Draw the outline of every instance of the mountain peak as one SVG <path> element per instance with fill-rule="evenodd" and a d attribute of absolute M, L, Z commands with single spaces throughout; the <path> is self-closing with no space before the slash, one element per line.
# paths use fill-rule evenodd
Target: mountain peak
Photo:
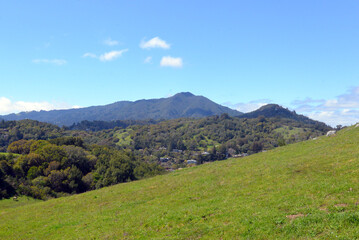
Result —
<path fill-rule="evenodd" d="M 127 120 L 145 120 L 152 119 L 156 120 L 163 119 L 186 118 L 199 118 L 227 113 L 231 116 L 237 116 L 242 114 L 242 113 L 224 106 L 222 106 L 202 96 L 196 96 L 189 92 L 181 92 L 171 97 L 158 99 L 139 100 L 134 102 L 123 101 L 101 106 L 94 106 L 80 109 L 60 110 L 56 110 L 41 112 L 35 112 L 12 114 L 0 117 L 6 120 L 13 120 L 30 119 L 61 125 L 69 125 L 86 120 L 91 121 L 104 121 Z"/>
<path fill-rule="evenodd" d="M 247 118 L 255 118 L 259 116 L 270 117 L 278 117 L 292 118 L 296 118 L 296 113 L 289 110 L 277 104 L 275 104 L 271 103 L 273 104 L 268 104 L 263 106 L 256 110 L 242 115 L 242 117 Z"/>
<path fill-rule="evenodd" d="M 277 104 L 267 104 L 254 111 L 247 113 L 244 114 L 239 117 L 244 118 L 256 118 L 260 116 L 263 116 L 267 118 L 277 117 L 291 119 L 304 123 L 315 124 L 321 124 L 325 125 L 326 124 L 311 119 L 305 116 L 297 114 L 295 111 L 291 111 L 287 108 L 285 108 Z"/>
<path fill-rule="evenodd" d="M 176 94 L 175 93 L 174 97 L 177 96 L 191 97 L 196 96 L 190 92 L 181 92 Z"/>
<path fill-rule="evenodd" d="M 271 110 L 277 111 L 278 110 L 289 110 L 277 104 L 271 103 L 269 104 L 267 104 L 263 106 L 256 110 L 256 111 Z"/>

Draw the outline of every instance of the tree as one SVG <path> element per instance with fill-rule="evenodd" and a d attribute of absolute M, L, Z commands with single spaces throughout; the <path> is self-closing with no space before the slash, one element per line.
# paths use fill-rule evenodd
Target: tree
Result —
<path fill-rule="evenodd" d="M 255 141 L 257 142 L 253 142 L 251 148 L 251 149 L 253 152 L 257 152 L 261 151 L 263 147 L 262 143 Z"/>
<path fill-rule="evenodd" d="M 67 160 L 67 156 L 66 152 L 62 147 L 52 144 L 48 144 L 37 150 L 36 153 L 40 154 L 45 160 L 47 162 L 56 161 L 63 164 Z"/>
<path fill-rule="evenodd" d="M 64 171 L 52 170 L 48 177 L 48 180 L 50 184 L 52 189 L 57 192 L 61 192 L 61 191 L 65 190 L 64 187 L 63 182 L 66 178 L 65 174 L 62 172 Z"/>
<path fill-rule="evenodd" d="M 11 153 L 23 154 L 27 154 L 31 151 L 30 150 L 31 145 L 36 141 L 32 140 L 17 140 L 19 141 L 12 142 L 8 147 L 7 151 Z"/>
<path fill-rule="evenodd" d="M 15 189 L 5 180 L 5 175 L 0 169 L 0 199 L 7 198 L 14 194 L 15 193 Z"/>
<path fill-rule="evenodd" d="M 67 172 L 67 173 L 68 184 L 70 192 L 74 192 L 79 193 L 85 191 L 85 187 L 82 181 L 83 174 L 82 173 L 77 167 L 73 165 Z"/>
<path fill-rule="evenodd" d="M 277 146 L 282 146 L 286 145 L 285 141 L 283 137 L 282 137 L 280 139 L 279 137 L 277 144 L 279 145 Z"/>
<path fill-rule="evenodd" d="M 62 164 L 63 169 L 64 168 L 69 167 L 73 165 L 77 167 L 79 170 L 85 174 L 89 172 L 94 168 L 94 164 L 88 158 L 86 153 L 84 149 L 79 147 L 73 146 L 64 146 L 64 150 L 66 151 L 67 156 L 64 160 Z"/>
<path fill-rule="evenodd" d="M 40 175 L 40 172 L 38 168 L 39 167 L 33 166 L 31 167 L 30 168 L 27 173 L 27 178 L 31 180 L 36 178 L 36 177 Z"/>

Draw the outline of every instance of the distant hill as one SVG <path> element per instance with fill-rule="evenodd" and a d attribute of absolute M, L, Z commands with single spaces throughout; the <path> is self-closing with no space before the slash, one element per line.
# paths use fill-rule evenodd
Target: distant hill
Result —
<path fill-rule="evenodd" d="M 17 114 L 11 114 L 0 117 L 5 120 L 17 120 L 30 119 L 55 124 L 61 126 L 68 126 L 85 120 L 92 121 L 105 121 L 128 120 L 139 120 L 152 119 L 156 120 L 163 119 L 173 119 L 185 117 L 188 118 L 199 118 L 227 113 L 231 116 L 240 116 L 242 113 L 224 106 L 218 104 L 202 96 L 196 96 L 188 92 L 183 92 L 167 98 L 144 100 L 139 100 L 134 102 L 126 101 L 120 101 L 108 105 L 87 107 L 86 108 L 63 110 L 41 111 L 22 112 Z"/>
<path fill-rule="evenodd" d="M 266 118 L 270 118 L 274 117 L 291 119 L 300 122 L 308 124 L 315 124 L 320 123 L 324 125 L 326 124 L 313 120 L 303 115 L 298 114 L 294 111 L 291 111 L 277 104 L 268 104 L 264 106 L 263 106 L 256 110 L 251 112 L 247 113 L 241 115 L 240 118 L 256 118 L 262 116 Z"/>

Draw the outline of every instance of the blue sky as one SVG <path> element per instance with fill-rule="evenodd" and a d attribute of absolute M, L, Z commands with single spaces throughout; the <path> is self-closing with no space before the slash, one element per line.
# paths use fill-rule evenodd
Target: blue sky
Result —
<path fill-rule="evenodd" d="M 117 101 L 167 97 L 179 92 L 187 91 L 205 96 L 214 101 L 242 111 L 251 111 L 266 103 L 274 102 L 331 125 L 341 124 L 348 125 L 359 121 L 359 2 L 355 1 L 208 1 L 150 1 L 83 1 L 15 1 L 0 1 L 0 84 L 0 114 L 33 110 L 78 107 L 107 104 Z"/>

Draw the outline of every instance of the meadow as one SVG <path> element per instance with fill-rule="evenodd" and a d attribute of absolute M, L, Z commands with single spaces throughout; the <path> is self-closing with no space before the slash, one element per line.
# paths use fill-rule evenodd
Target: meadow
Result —
<path fill-rule="evenodd" d="M 81 194 L 44 201 L 21 200 L 17 202 L 12 200 L 0 200 L 0 239 L 354 239 L 359 238 L 359 127 L 348 127 L 338 132 L 335 136 L 329 137 L 322 136 L 317 139 L 288 145 L 242 158 L 235 158 L 178 170 L 168 174 L 133 182 L 124 183 Z"/>

